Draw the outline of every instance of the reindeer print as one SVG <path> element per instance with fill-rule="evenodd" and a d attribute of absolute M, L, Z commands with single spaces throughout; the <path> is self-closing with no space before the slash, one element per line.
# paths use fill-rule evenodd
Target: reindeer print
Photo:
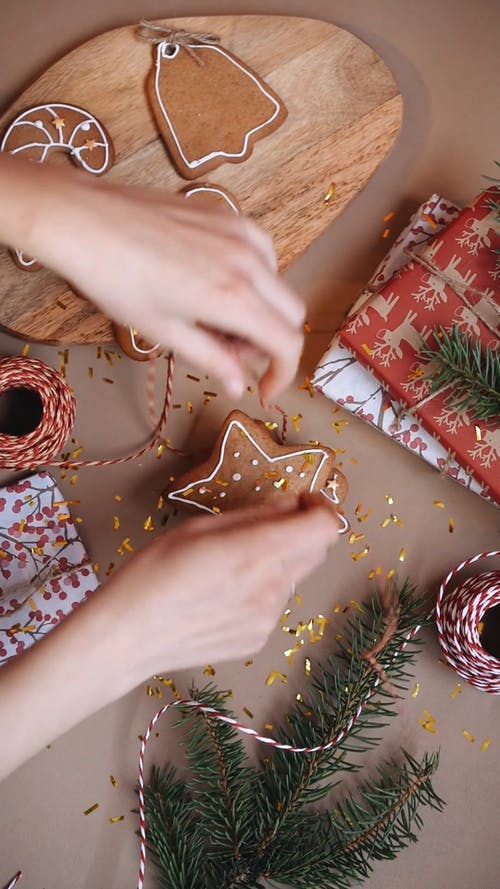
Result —
<path fill-rule="evenodd" d="M 431 329 L 425 325 L 421 331 L 414 327 L 413 324 L 417 317 L 417 313 L 410 310 L 403 321 L 394 330 L 384 329 L 379 330 L 377 334 L 377 341 L 372 350 L 372 355 L 379 359 L 381 365 L 387 367 L 396 358 L 403 359 L 403 352 L 401 346 L 402 342 L 406 342 L 416 353 L 420 350 L 422 338 L 426 342 L 431 333 Z"/>
<path fill-rule="evenodd" d="M 386 322 L 389 315 L 399 300 L 399 296 L 391 292 L 387 296 L 379 294 L 374 302 L 370 304 L 370 308 L 380 316 Z M 365 325 L 369 325 L 370 319 L 367 309 L 368 305 L 350 320 L 346 326 L 346 330 L 351 334 L 356 333 L 358 329 Z"/>
<path fill-rule="evenodd" d="M 471 218 L 466 223 L 461 237 L 456 238 L 458 245 L 467 248 L 470 254 L 476 256 L 480 249 L 491 246 L 491 239 L 489 233 L 491 229 L 495 234 L 500 235 L 500 222 L 497 217 L 497 215 L 493 210 L 481 219 Z"/>

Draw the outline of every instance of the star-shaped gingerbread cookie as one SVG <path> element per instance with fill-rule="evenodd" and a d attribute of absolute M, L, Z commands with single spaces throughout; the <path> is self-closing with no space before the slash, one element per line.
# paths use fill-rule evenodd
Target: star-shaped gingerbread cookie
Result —
<path fill-rule="evenodd" d="M 170 500 L 213 514 L 218 514 L 246 506 L 271 502 L 285 492 L 300 493 L 322 491 L 333 503 L 342 503 L 348 490 L 345 476 L 335 468 L 336 456 L 332 450 L 324 446 L 283 444 L 277 443 L 264 423 L 253 419 L 235 409 L 226 418 L 213 449 L 207 460 L 176 480 L 175 485 L 167 494 Z"/>

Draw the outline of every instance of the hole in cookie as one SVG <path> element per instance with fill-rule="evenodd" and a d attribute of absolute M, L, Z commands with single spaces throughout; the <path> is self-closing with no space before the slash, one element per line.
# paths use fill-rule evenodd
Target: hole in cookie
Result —
<path fill-rule="evenodd" d="M 13 436 L 23 436 L 35 430 L 40 424 L 43 413 L 43 405 L 39 393 L 32 389 L 20 387 L 11 389 L 0 395 L 0 433 Z"/>

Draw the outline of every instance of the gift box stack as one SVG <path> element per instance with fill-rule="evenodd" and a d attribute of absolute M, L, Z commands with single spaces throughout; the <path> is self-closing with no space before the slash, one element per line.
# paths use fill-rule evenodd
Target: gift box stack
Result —
<path fill-rule="evenodd" d="M 498 417 L 480 421 L 468 412 L 450 407 L 449 390 L 430 394 L 432 367 L 422 353 L 423 344 L 436 347 L 434 330 L 455 328 L 494 351 L 500 349 L 500 269 L 496 250 L 500 249 L 500 223 L 491 201 L 500 199 L 498 190 L 492 189 L 481 194 L 471 206 L 461 210 L 435 194 L 419 209 L 351 310 L 316 370 L 312 385 L 327 396 L 372 424 L 468 488 L 496 502 L 500 502 L 500 430 Z"/>
<path fill-rule="evenodd" d="M 0 667 L 11 658 L 42 638 L 98 587 L 98 580 L 69 512 L 69 505 L 49 473 L 41 472 L 0 489 Z"/>

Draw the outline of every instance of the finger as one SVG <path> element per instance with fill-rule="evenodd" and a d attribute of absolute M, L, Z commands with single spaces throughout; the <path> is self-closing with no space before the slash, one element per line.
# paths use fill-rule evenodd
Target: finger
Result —
<path fill-rule="evenodd" d="M 255 506 L 250 506 L 222 513 L 216 517 L 210 516 L 196 517 L 187 521 L 178 531 L 187 533 L 210 533 L 214 535 L 223 534 L 229 529 L 235 529 L 271 519 L 297 511 L 300 507 L 298 496 L 290 494 L 283 494 L 283 496 L 276 497 L 272 503 L 262 504 Z"/>
<path fill-rule="evenodd" d="M 164 333 L 160 330 L 157 334 L 167 348 L 176 352 L 191 364 L 195 365 L 204 372 L 215 376 L 222 382 L 231 397 L 240 397 L 244 389 L 245 381 L 243 368 L 236 352 L 227 346 L 221 338 L 214 336 L 208 331 L 199 327 L 193 326 L 180 319 L 168 319 Z"/>

